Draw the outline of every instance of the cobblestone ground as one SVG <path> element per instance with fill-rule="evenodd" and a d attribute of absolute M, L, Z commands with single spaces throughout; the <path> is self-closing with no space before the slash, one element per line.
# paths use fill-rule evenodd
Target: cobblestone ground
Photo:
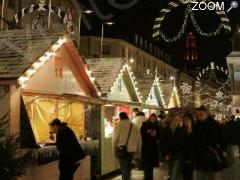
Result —
<path fill-rule="evenodd" d="M 224 171 L 217 173 L 216 174 L 216 178 L 212 180 L 240 180 L 240 161 L 238 160 L 233 166 L 229 168 L 224 170 Z M 167 170 L 166 165 L 163 165 L 159 167 L 161 168 L 156 168 L 154 171 L 154 180 L 166 180 L 167 178 Z M 140 171 L 133 170 L 132 173 L 132 180 L 142 180 L 143 178 L 143 173 L 144 172 Z M 117 177 L 110 179 L 113 180 L 121 180 L 121 176 L 117 176 Z"/>

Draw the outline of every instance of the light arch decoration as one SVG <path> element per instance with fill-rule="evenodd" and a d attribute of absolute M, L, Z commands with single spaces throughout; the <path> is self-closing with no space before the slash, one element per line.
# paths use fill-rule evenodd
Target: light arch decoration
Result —
<path fill-rule="evenodd" d="M 36 24 L 40 20 L 42 13 L 43 13 L 46 11 L 50 11 L 50 13 L 56 14 L 59 18 L 61 22 L 62 22 L 66 25 L 68 32 L 73 33 L 72 20 L 72 15 L 70 10 L 69 8 L 67 12 L 65 12 L 60 8 L 59 7 L 50 5 L 45 3 L 45 0 L 40 0 L 40 3 L 38 4 L 33 4 L 29 6 L 31 7 L 26 7 L 22 8 L 19 12 L 15 14 L 13 19 L 11 23 L 12 24 L 12 28 L 15 28 L 19 23 L 21 19 L 25 17 L 25 16 L 34 12 L 39 12 L 37 19 L 33 25 L 33 28 L 36 28 L 34 27 Z"/>
<path fill-rule="evenodd" d="M 226 86 L 230 86 L 230 82 L 228 77 L 229 75 L 228 70 L 221 66 L 216 65 L 214 62 L 211 62 L 210 65 L 204 68 L 198 73 L 197 78 L 197 83 L 202 85 L 203 81 L 209 81 L 214 80 L 216 84 L 220 85 L 220 87 Z M 219 81 L 217 77 L 216 72 L 219 72 L 226 76 L 226 78 L 224 82 Z M 208 78 L 207 79 L 203 80 L 207 73 L 209 73 L 210 74 Z"/>
<path fill-rule="evenodd" d="M 178 1 L 174 2 L 173 1 L 168 4 L 166 8 L 163 8 L 160 12 L 159 16 L 155 19 L 155 23 L 153 27 L 153 32 L 154 30 L 152 37 L 157 40 L 162 39 L 166 42 L 170 43 L 178 40 L 184 35 L 189 18 L 190 19 L 194 27 L 199 34 L 203 36 L 208 37 L 216 36 L 221 33 L 220 32 L 224 31 L 229 33 L 230 31 L 231 33 L 231 28 L 229 20 L 225 12 L 223 11 L 216 11 L 216 13 L 219 17 L 221 21 L 221 22 L 218 27 L 214 32 L 204 32 L 201 28 L 197 21 L 196 21 L 194 12 L 192 10 L 191 3 L 190 1 L 182 0 L 176 0 Z M 165 35 L 161 30 L 162 21 L 166 18 L 164 17 L 174 9 L 180 6 L 181 5 L 185 5 L 186 7 L 183 23 L 180 28 L 180 31 L 174 37 L 170 38 Z M 207 0 L 206 0 L 206 2 L 212 2 Z"/>

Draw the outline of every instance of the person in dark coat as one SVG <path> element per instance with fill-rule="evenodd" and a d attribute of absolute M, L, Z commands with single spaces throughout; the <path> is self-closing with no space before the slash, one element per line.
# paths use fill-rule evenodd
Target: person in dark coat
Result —
<path fill-rule="evenodd" d="M 193 151 L 194 153 L 193 144 L 193 117 L 190 115 L 187 114 L 183 116 L 183 132 L 184 130 L 183 139 L 183 163 L 182 168 L 183 180 L 193 180 L 193 173 L 194 169 L 193 158 Z"/>
<path fill-rule="evenodd" d="M 194 148 L 195 155 L 194 156 L 194 160 L 196 164 L 197 174 L 197 179 L 204 179 L 209 180 L 214 179 L 214 174 L 212 171 L 212 169 L 214 165 L 210 165 L 210 161 L 209 160 L 215 155 L 208 155 L 212 152 L 208 150 L 211 149 L 209 148 L 219 151 L 217 152 L 222 152 L 222 155 L 226 157 L 227 155 L 225 151 L 224 153 L 225 148 L 225 144 L 223 138 L 219 124 L 212 118 L 206 108 L 202 106 L 202 107 L 198 108 L 196 112 L 197 121 L 195 126 L 193 130 Z"/>
<path fill-rule="evenodd" d="M 80 165 L 80 161 L 86 156 L 81 147 L 74 133 L 71 128 L 68 127 L 66 123 L 62 123 L 59 119 L 55 119 L 50 122 L 49 127 L 50 125 L 50 133 L 52 134 L 56 134 L 56 145 L 59 152 L 59 167 L 60 173 L 59 180 L 72 180 L 75 172 Z"/>
<path fill-rule="evenodd" d="M 231 116 L 231 117 L 230 121 L 228 121 L 223 125 L 222 130 L 223 135 L 224 139 L 224 141 L 227 143 L 225 144 L 232 145 L 239 145 L 240 143 L 240 128 L 239 123 L 235 118 L 235 116 Z"/>
<path fill-rule="evenodd" d="M 160 128 L 157 121 L 157 117 L 155 114 L 151 114 L 148 120 L 142 124 L 141 130 L 142 140 L 142 156 L 144 172 L 144 179 L 147 180 L 153 180 L 153 171 L 154 167 L 158 167 L 159 165 L 159 159 L 158 140 Z"/>
<path fill-rule="evenodd" d="M 184 131 L 182 127 L 183 125 L 182 115 L 175 115 L 170 124 L 167 130 L 168 132 L 169 133 L 166 133 L 167 140 L 166 138 L 166 144 L 167 148 L 166 148 L 168 155 L 167 153 L 167 158 L 169 165 L 169 180 L 176 180 L 180 179 L 181 173 L 182 173 L 183 157 L 184 136 Z"/>

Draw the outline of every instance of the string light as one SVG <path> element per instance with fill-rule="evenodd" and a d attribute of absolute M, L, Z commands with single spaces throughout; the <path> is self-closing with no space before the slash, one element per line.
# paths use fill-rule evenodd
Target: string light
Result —
<path fill-rule="evenodd" d="M 193 100 L 195 103 L 196 98 L 199 98 L 199 105 L 202 104 L 209 107 L 213 112 L 219 111 L 219 110 L 224 114 L 228 114 L 229 112 L 229 107 L 231 107 L 231 99 L 232 97 L 230 92 L 228 91 L 223 87 L 218 88 L 217 90 L 209 87 L 210 86 L 206 86 L 205 89 L 200 85 L 198 85 L 195 90 L 195 92 L 189 93 L 182 91 L 183 92 L 181 97 L 182 97 L 184 105 L 186 105 L 189 103 L 193 103 Z M 210 69 L 214 69 L 214 66 L 208 68 L 210 71 Z M 201 99 L 201 97 L 208 97 L 205 99 Z M 183 82 L 181 87 L 183 87 L 184 83 L 185 84 L 187 83 Z M 227 109 L 225 108 L 228 107 Z"/>
<path fill-rule="evenodd" d="M 167 9 L 163 9 L 160 14 L 162 15 L 154 21 L 156 22 L 156 23 L 153 28 L 154 29 L 153 38 L 157 38 L 158 39 L 160 38 L 169 43 L 174 42 L 180 39 L 185 33 L 186 27 L 189 19 L 189 17 L 194 27 L 199 34 L 206 37 L 211 37 L 216 36 L 220 34 L 222 30 L 224 30 L 229 33 L 230 31 L 231 33 L 231 28 L 229 24 L 229 20 L 226 15 L 225 12 L 217 12 L 217 15 L 219 15 L 221 22 L 217 29 L 213 32 L 204 32 L 196 21 L 194 12 L 192 11 L 191 4 L 189 3 L 186 4 L 186 8 L 184 16 L 184 20 L 182 25 L 178 33 L 174 37 L 170 38 L 167 37 L 161 30 L 161 26 L 162 22 L 167 14 L 173 9 L 177 7 L 181 4 L 185 4 L 182 2 L 177 2 L 179 3 L 170 2 Z"/>
<path fill-rule="evenodd" d="M 186 94 L 190 94 L 192 89 L 192 86 L 188 85 L 188 83 L 182 83 L 182 86 L 179 88 L 181 88 L 183 93 Z"/>
<path fill-rule="evenodd" d="M 57 54 L 54 52 L 57 51 L 59 47 L 63 45 L 66 41 L 66 38 L 64 37 L 57 40 L 57 42 L 53 45 L 50 47 L 51 51 L 49 51 L 46 52 L 35 62 L 33 64 L 23 75 L 19 77 L 18 82 L 22 88 L 26 85 L 24 85 L 30 78 L 30 77 L 34 75 L 40 67 L 42 67 L 47 61 L 51 59 L 51 57 L 55 56 Z M 53 49 L 56 51 L 52 51 Z"/>
<path fill-rule="evenodd" d="M 164 99 L 164 97 L 162 89 L 159 82 L 161 80 L 157 77 L 156 77 L 154 82 L 154 86 L 157 86 L 157 88 L 159 92 L 161 99 L 162 104 L 164 108 L 167 108 L 166 103 Z"/>
<path fill-rule="evenodd" d="M 123 77 L 125 71 L 127 71 L 128 75 L 129 74 L 132 84 L 134 87 L 134 89 L 136 93 L 137 97 L 140 103 L 141 101 L 142 103 L 142 97 L 137 86 L 137 82 L 134 80 L 136 79 L 134 75 L 130 66 L 126 63 L 122 66 L 122 68 L 117 76 L 116 80 L 113 83 L 113 84 L 110 89 L 110 92 L 113 92 L 114 88 L 114 86 L 117 86 L 118 85 L 118 81 Z"/>

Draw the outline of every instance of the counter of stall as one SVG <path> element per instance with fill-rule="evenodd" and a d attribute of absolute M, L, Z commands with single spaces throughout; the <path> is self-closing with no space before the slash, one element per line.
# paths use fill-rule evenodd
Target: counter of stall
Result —
<path fill-rule="evenodd" d="M 99 105 L 88 104 L 85 102 L 76 98 L 71 98 L 67 96 L 41 95 L 25 94 L 21 97 L 21 123 L 20 134 L 21 144 L 26 155 L 26 173 L 21 180 L 26 180 L 29 178 L 40 180 L 58 176 L 58 152 L 56 146 L 53 144 L 56 142 L 50 140 L 49 126 L 49 122 L 56 117 L 67 123 L 69 127 L 73 130 L 82 148 L 87 155 L 87 157 L 82 161 L 81 165 L 76 174 L 77 179 L 91 179 L 91 175 L 95 173 L 99 165 L 98 161 L 99 155 L 99 141 L 96 132 L 94 121 L 92 118 L 92 113 L 94 113 L 92 109 Z"/>
<path fill-rule="evenodd" d="M 52 144 L 50 145 L 41 145 L 41 147 L 36 149 L 22 149 L 22 152 L 25 153 L 26 157 L 25 170 L 25 175 L 19 179 L 21 180 L 36 179 L 34 180 L 50 179 L 53 177 L 57 177 L 59 176 L 58 165 L 58 152 L 56 146 Z M 91 173 L 97 167 L 94 167 L 96 164 L 98 152 L 99 142 L 98 140 L 92 140 L 88 141 L 81 141 L 80 144 L 83 150 L 86 154 L 86 158 L 82 160 L 80 166 L 76 172 L 75 175 L 75 179 L 81 180 L 90 179 L 91 179 L 92 174 Z"/>

